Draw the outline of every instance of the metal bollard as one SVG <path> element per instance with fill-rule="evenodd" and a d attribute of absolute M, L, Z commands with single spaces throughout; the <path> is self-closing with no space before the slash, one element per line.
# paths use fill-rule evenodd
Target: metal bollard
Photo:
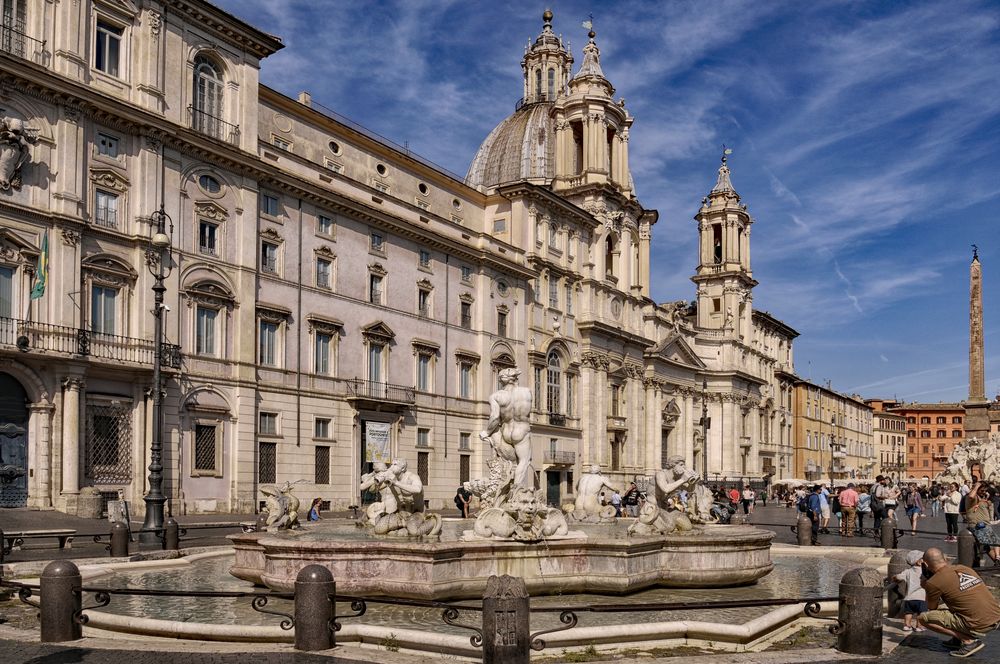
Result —
<path fill-rule="evenodd" d="M 172 516 L 167 518 L 164 524 L 164 531 L 163 548 L 166 550 L 178 551 L 179 547 L 179 524 Z"/>
<path fill-rule="evenodd" d="M 800 512 L 796 524 L 797 542 L 799 546 L 810 546 L 812 541 L 812 522 L 806 513 Z"/>
<path fill-rule="evenodd" d="M 483 664 L 530 664 L 530 615 L 529 598 L 523 578 L 505 575 L 501 576 L 489 576 L 483 599 L 482 612 L 482 632 Z"/>
<path fill-rule="evenodd" d="M 82 607 L 82 593 L 73 591 L 82 585 L 82 578 L 77 566 L 72 561 L 53 561 L 45 567 L 40 577 L 40 606 L 41 642 L 54 643 L 76 640 L 82 638 L 82 625 L 76 622 L 74 616 Z"/>
<path fill-rule="evenodd" d="M 897 618 L 903 616 L 903 605 L 904 593 L 900 592 L 900 588 L 894 583 L 894 577 L 902 572 L 909 567 L 906 561 L 906 557 L 910 552 L 907 550 L 901 550 L 893 554 L 888 565 L 887 574 L 890 583 L 888 593 L 888 616 L 891 618 Z"/>
<path fill-rule="evenodd" d="M 839 605 L 836 649 L 841 652 L 860 655 L 880 655 L 882 651 L 884 578 L 877 571 L 870 568 L 856 568 L 849 571 L 843 576 L 839 586 Z"/>
<path fill-rule="evenodd" d="M 958 537 L 958 564 L 971 568 L 975 567 L 977 562 L 976 557 L 976 541 L 974 536 L 968 528 L 963 528 Z"/>
<path fill-rule="evenodd" d="M 331 572 L 326 567 L 319 565 L 308 565 L 301 570 L 296 577 L 294 597 L 295 649 L 303 651 L 315 651 L 331 649 L 335 644 L 335 639 L 333 627 L 335 593 L 336 585 Z"/>
<path fill-rule="evenodd" d="M 127 526 L 123 523 L 119 522 L 114 522 L 111 527 L 110 540 L 110 553 L 111 557 L 127 557 L 129 554 L 129 534 Z"/>
<path fill-rule="evenodd" d="M 887 518 L 882 521 L 880 528 L 880 543 L 883 549 L 895 549 L 897 546 L 897 539 L 896 532 L 897 522 L 893 519 L 889 519 Z"/>
<path fill-rule="evenodd" d="M 266 530 L 267 520 L 269 515 L 267 511 L 262 511 L 257 514 L 256 521 L 255 532 L 263 532 Z"/>

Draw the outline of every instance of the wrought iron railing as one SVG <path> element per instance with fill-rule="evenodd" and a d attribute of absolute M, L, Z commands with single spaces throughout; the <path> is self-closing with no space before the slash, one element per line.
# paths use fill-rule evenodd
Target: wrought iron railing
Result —
<path fill-rule="evenodd" d="M 566 417 L 564 414 L 555 412 L 548 412 L 548 421 L 550 425 L 560 426 L 564 426 L 566 422 Z"/>
<path fill-rule="evenodd" d="M 373 381 L 361 379 L 352 379 L 347 382 L 347 389 L 349 397 L 367 399 L 386 402 L 410 404 L 415 403 L 415 392 L 414 388 L 377 381 Z"/>
<path fill-rule="evenodd" d="M 515 104 L 515 112 L 525 106 L 538 103 L 542 103 L 555 100 L 555 95 L 550 96 L 546 93 L 540 93 L 520 98 Z"/>
<path fill-rule="evenodd" d="M 557 451 L 549 450 L 544 453 L 544 463 L 548 464 L 567 465 L 574 465 L 576 458 L 576 453 L 572 451 Z"/>
<path fill-rule="evenodd" d="M 45 50 L 45 41 L 36 39 L 10 25 L 1 25 L 0 30 L 0 51 L 4 52 L 42 64 L 43 54 Z"/>
<path fill-rule="evenodd" d="M 239 145 L 240 139 L 240 126 L 227 122 L 218 117 L 196 108 L 192 105 L 188 105 L 188 109 L 191 115 L 191 127 L 195 130 L 220 140 L 226 141 L 235 145 Z"/>
<path fill-rule="evenodd" d="M 78 355 L 120 363 L 151 365 L 155 362 L 155 341 L 95 332 L 89 330 L 19 319 L 0 317 L 0 348 L 7 346 L 14 347 L 23 352 L 51 352 Z M 181 368 L 180 346 L 164 343 L 161 347 L 164 367 Z"/>

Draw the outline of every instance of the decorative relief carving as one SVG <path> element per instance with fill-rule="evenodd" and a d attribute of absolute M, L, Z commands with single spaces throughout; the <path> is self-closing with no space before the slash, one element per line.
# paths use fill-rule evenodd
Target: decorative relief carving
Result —
<path fill-rule="evenodd" d="M 8 117 L 0 120 L 0 190 L 7 191 L 11 189 L 20 190 L 22 185 L 22 177 L 21 168 L 30 156 L 29 146 L 37 142 L 38 129 L 26 126 L 21 119 Z"/>
<path fill-rule="evenodd" d="M 67 228 L 63 228 L 61 231 L 62 238 L 64 243 L 70 246 L 77 246 L 82 235 L 77 231 Z"/>
<path fill-rule="evenodd" d="M 370 274 L 378 276 L 387 276 L 387 271 L 381 264 L 376 262 L 376 263 L 369 264 L 368 269 Z"/>
<path fill-rule="evenodd" d="M 336 258 L 336 255 L 332 249 L 327 245 L 322 245 L 314 250 L 314 253 L 318 256 L 327 258 L 332 259 Z"/>
<path fill-rule="evenodd" d="M 601 371 L 608 371 L 610 364 L 610 360 L 606 355 L 592 351 L 586 351 L 581 354 L 581 366 Z"/>
<path fill-rule="evenodd" d="M 258 304 L 257 311 L 257 317 L 261 320 L 277 324 L 281 324 L 286 322 L 290 316 L 290 312 L 277 307 L 271 308 L 266 305 Z"/>
<path fill-rule="evenodd" d="M 101 168 L 92 168 L 90 171 L 90 179 L 99 187 L 124 193 L 128 191 L 129 186 L 129 182 L 127 178 L 114 170 Z"/>
<path fill-rule="evenodd" d="M 627 363 L 623 366 L 623 370 L 626 376 L 630 378 L 637 379 L 643 378 L 645 372 L 643 366 L 637 364 Z"/>
<path fill-rule="evenodd" d="M 196 215 L 202 218 L 223 222 L 229 218 L 228 210 L 222 206 L 212 201 L 196 201 L 194 207 Z"/>
<path fill-rule="evenodd" d="M 283 238 L 275 229 L 271 228 L 267 228 L 260 232 L 260 237 L 263 239 L 274 242 L 279 243 L 283 242 Z"/>
<path fill-rule="evenodd" d="M 148 15 L 148 20 L 150 31 L 154 38 L 158 37 L 160 33 L 162 25 L 162 19 L 161 15 L 155 12 L 150 12 Z"/>

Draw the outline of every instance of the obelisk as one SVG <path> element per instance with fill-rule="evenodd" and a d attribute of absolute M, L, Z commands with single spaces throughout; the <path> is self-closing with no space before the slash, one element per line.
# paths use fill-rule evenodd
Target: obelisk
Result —
<path fill-rule="evenodd" d="M 977 246 L 973 245 L 974 252 L 970 268 L 970 336 L 969 359 L 969 394 L 964 406 L 965 410 L 964 431 L 966 440 L 974 437 L 984 440 L 989 436 L 989 405 L 985 396 L 984 355 L 982 287 L 982 268 L 979 260 Z"/>

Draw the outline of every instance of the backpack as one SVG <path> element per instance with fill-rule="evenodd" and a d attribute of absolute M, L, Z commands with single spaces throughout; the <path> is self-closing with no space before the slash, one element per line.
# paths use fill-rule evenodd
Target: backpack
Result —
<path fill-rule="evenodd" d="M 808 494 L 798 500 L 797 507 L 799 512 L 807 513 L 809 511 L 808 504 Z"/>

